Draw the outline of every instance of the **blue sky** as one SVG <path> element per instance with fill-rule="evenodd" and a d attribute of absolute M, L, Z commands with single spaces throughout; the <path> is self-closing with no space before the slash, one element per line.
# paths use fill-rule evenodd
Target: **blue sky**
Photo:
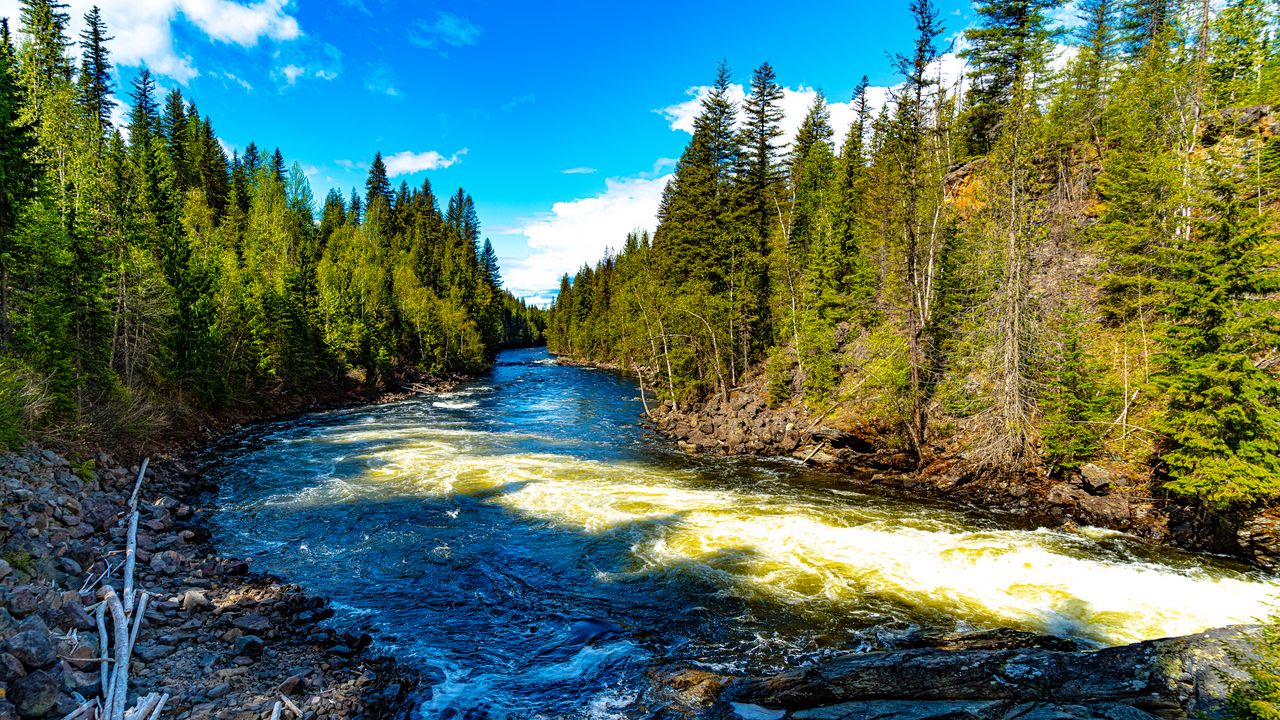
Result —
<path fill-rule="evenodd" d="M 863 73 L 878 87 L 896 83 L 886 51 L 906 51 L 913 35 L 905 0 L 885 3 L 706 3 L 684 2 L 421 3 L 392 0 L 260 0 L 98 0 L 113 35 L 119 90 L 146 62 L 164 89 L 178 87 L 212 120 L 222 140 L 237 150 L 254 140 L 305 166 L 318 199 L 331 187 L 361 187 L 374 151 L 382 150 L 392 172 L 416 186 L 427 175 L 441 198 L 462 185 L 476 200 L 485 235 L 494 240 L 510 290 L 543 303 L 561 275 L 598 258 L 606 247 L 620 246 L 629 228 L 651 226 L 661 188 L 685 142 L 699 87 L 710 82 L 722 57 L 744 85 L 759 62 L 770 60 L 786 89 L 789 121 L 796 125 L 817 86 L 834 102 L 846 101 Z M 949 35 L 961 31 L 973 17 L 968 2 L 939 0 Z M 74 32 L 92 0 L 70 0 Z M 0 0 L 0 16 L 17 17 L 18 0 Z M 838 104 L 832 113 L 839 134 L 850 115 Z"/>

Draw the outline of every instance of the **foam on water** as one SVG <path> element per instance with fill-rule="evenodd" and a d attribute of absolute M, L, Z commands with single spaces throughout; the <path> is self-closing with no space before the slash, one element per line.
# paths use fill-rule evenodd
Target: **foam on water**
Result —
<path fill-rule="evenodd" d="M 1114 644 L 1195 632 L 1265 616 L 1279 589 L 1274 583 L 1242 574 L 1093 557 L 1079 548 L 1078 539 L 1061 532 L 967 529 L 944 514 L 905 520 L 869 504 L 820 506 L 785 495 L 693 487 L 693 474 L 657 470 L 637 464 L 605 463 L 556 454 L 471 455 L 458 452 L 448 438 L 421 437 L 396 444 L 376 453 L 376 467 L 356 483 L 333 479 L 299 497 L 330 497 L 346 501 L 396 492 L 436 497 L 473 496 L 532 518 L 583 533 L 632 532 L 632 568 L 615 575 L 601 573 L 603 581 L 673 571 L 689 573 L 742 597 L 761 596 L 821 612 L 870 600 L 888 601 L 979 626 L 1009 626 Z"/>

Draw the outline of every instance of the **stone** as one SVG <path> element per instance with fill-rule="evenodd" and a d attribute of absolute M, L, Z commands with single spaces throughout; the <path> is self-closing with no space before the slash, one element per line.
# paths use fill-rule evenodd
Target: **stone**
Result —
<path fill-rule="evenodd" d="M 238 628 L 248 633 L 265 633 L 271 629 L 271 623 L 268 618 L 260 614 L 247 614 L 233 620 L 233 625 Z"/>
<path fill-rule="evenodd" d="M 234 647 L 237 655 L 252 658 L 260 657 L 263 651 L 264 643 L 262 639 L 254 635 L 244 635 L 234 640 Z"/>
<path fill-rule="evenodd" d="M 181 561 L 181 556 L 175 551 L 169 550 L 154 554 L 151 558 L 149 565 L 152 571 L 169 575 L 174 575 L 178 571 Z"/>
<path fill-rule="evenodd" d="M 145 643 L 137 646 L 134 651 L 136 655 L 146 662 L 152 662 L 171 656 L 175 650 L 173 646 L 157 643 Z"/>
<path fill-rule="evenodd" d="M 47 714 L 55 707 L 61 688 L 61 683 L 58 677 L 46 671 L 37 671 L 14 681 L 11 685 L 10 694 L 18 716 L 24 718 L 38 718 Z"/>
<path fill-rule="evenodd" d="M 40 606 L 39 599 L 32 589 L 24 586 L 15 589 L 8 597 L 8 608 L 13 617 L 24 618 L 36 612 Z"/>
<path fill-rule="evenodd" d="M 47 632 L 41 632 L 37 630 L 28 630 L 16 634 L 5 643 L 5 649 L 8 654 L 21 661 L 23 665 L 30 669 L 35 669 L 45 667 L 55 662 L 56 658 L 55 650 Z"/>
<path fill-rule="evenodd" d="M 208 699 L 213 700 L 219 699 L 229 694 L 232 686 L 228 683 L 224 682 L 216 685 L 209 689 L 205 694 Z"/>
<path fill-rule="evenodd" d="M 1109 471 L 1095 464 L 1089 463 L 1080 468 L 1081 481 L 1085 490 L 1091 494 L 1098 495 L 1103 495 L 1109 492 L 1115 484 L 1114 475 Z"/>
<path fill-rule="evenodd" d="M 306 689 L 306 679 L 311 673 L 310 669 L 306 671 L 292 675 L 280 684 L 279 688 L 280 692 L 286 695 L 295 695 L 299 694 Z"/>
<path fill-rule="evenodd" d="M 26 671 L 22 662 L 12 655 L 6 652 L 0 654 L 0 681 L 8 682 L 26 675 Z"/>
<path fill-rule="evenodd" d="M 8 562 L 1 558 L 0 559 L 0 579 L 7 577 L 12 571 L 12 567 Z"/>
<path fill-rule="evenodd" d="M 212 608 L 214 604 L 207 597 L 203 591 L 194 588 L 186 591 L 183 595 L 180 604 L 183 609 L 189 611 L 195 611 L 206 610 Z"/>

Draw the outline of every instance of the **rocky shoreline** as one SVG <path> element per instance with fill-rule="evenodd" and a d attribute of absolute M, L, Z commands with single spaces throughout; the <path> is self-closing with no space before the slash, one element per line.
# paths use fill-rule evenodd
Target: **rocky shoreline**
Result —
<path fill-rule="evenodd" d="M 372 637 L 333 631 L 321 622 L 334 614 L 324 600 L 268 576 L 253 573 L 246 561 L 218 556 L 198 518 L 200 504 L 214 490 L 175 461 L 153 464 L 141 486 L 137 581 L 140 588 L 154 594 L 135 645 L 130 688 L 131 697 L 157 691 L 172 694 L 164 717 L 233 720 L 268 717 L 275 703 L 285 697 L 308 718 L 407 717 L 420 679 L 414 671 L 369 652 Z M 89 611 L 102 584 L 118 584 L 129 499 L 138 467 L 123 467 L 103 453 L 76 464 L 48 449 L 0 457 L 0 718 L 60 718 L 100 692 L 97 627 Z"/>
<path fill-rule="evenodd" d="M 1239 658 L 1248 657 L 1259 629 L 1243 626 L 1213 630 L 1192 636 L 1151 641 L 1094 651 L 1072 648 L 1070 641 L 1007 631 L 980 632 L 922 640 L 923 646 L 883 652 L 836 656 L 804 668 L 769 677 L 731 677 L 692 667 L 663 668 L 652 675 L 665 688 L 668 702 L 688 715 L 706 720 L 986 720 L 1178 720 L 1227 717 L 1227 698 L 1233 684 L 1247 677 L 1238 669 Z"/>

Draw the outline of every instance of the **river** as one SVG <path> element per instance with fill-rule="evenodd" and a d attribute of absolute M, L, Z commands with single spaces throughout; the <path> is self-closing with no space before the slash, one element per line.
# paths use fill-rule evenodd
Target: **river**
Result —
<path fill-rule="evenodd" d="M 381 649 L 424 669 L 434 681 L 421 698 L 425 718 L 644 718 L 653 714 L 645 670 L 668 661 L 693 662 L 719 671 L 762 672 L 800 664 L 839 650 L 886 648 L 912 632 L 1010 627 L 1073 637 L 1101 646 L 1192 632 L 1263 616 L 1278 587 L 1268 578 L 1225 562 L 1158 549 L 1101 529 L 1070 532 L 1020 527 L 1012 519 L 847 488 L 838 476 L 808 469 L 791 460 L 688 457 L 637 424 L 641 407 L 635 383 L 616 373 L 556 365 L 542 350 L 504 351 L 490 374 L 446 394 L 253 426 L 210 447 L 201 464 L 221 488 L 209 518 L 222 553 L 253 558 L 255 567 L 334 599 L 338 627 L 366 628 L 379 639 Z"/>

